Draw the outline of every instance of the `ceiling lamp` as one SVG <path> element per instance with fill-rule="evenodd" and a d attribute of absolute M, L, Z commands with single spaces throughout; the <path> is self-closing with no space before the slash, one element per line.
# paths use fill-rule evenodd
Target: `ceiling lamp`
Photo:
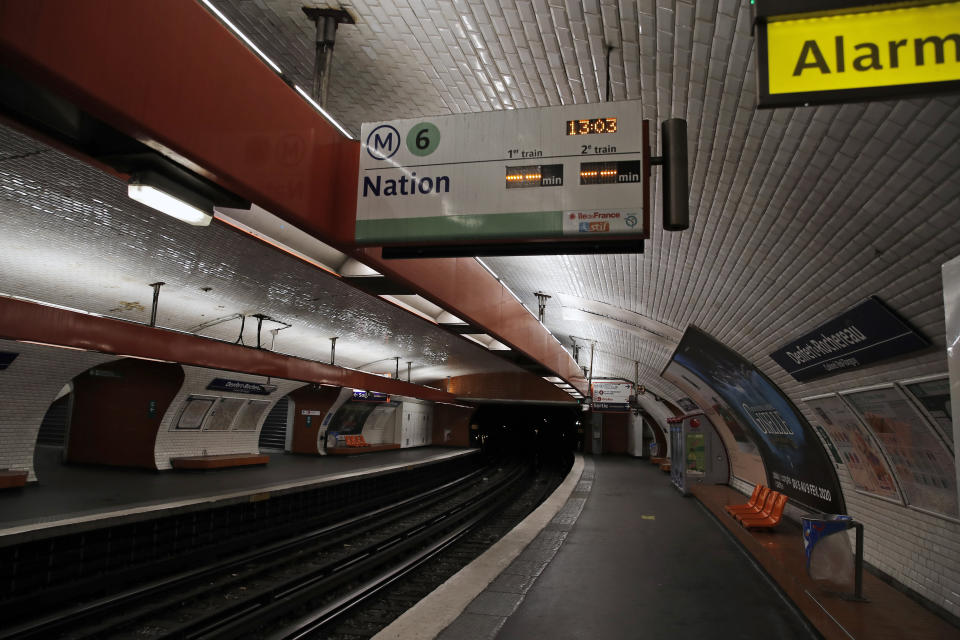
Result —
<path fill-rule="evenodd" d="M 133 199 L 161 212 L 195 226 L 206 226 L 211 223 L 213 212 L 213 202 L 199 195 L 158 173 L 151 171 L 144 171 L 133 176 L 128 185 L 128 196 Z"/>

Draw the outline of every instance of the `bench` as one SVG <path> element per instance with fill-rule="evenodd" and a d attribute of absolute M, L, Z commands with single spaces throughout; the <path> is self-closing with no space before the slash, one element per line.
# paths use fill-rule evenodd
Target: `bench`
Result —
<path fill-rule="evenodd" d="M 204 470 L 225 468 L 243 466 L 264 465 L 269 462 L 269 456 L 258 454 L 222 454 L 218 455 L 207 455 L 170 458 L 171 465 L 174 469 L 191 470 Z"/>
<path fill-rule="evenodd" d="M 367 444 L 361 447 L 356 446 L 328 447 L 326 451 L 328 455 L 353 455 L 380 451 L 400 449 L 400 444 L 388 443 L 373 445 Z"/>
<path fill-rule="evenodd" d="M 770 529 L 776 526 L 781 520 L 783 511 L 788 500 L 787 495 L 772 490 L 770 494 L 776 494 L 772 505 L 769 511 L 764 515 L 763 513 L 752 516 L 744 516 L 740 518 L 740 524 L 748 529 Z"/>
<path fill-rule="evenodd" d="M 671 470 L 671 462 L 667 461 L 662 463 L 659 466 L 660 470 L 668 474 Z"/>
<path fill-rule="evenodd" d="M 0 470 L 0 489 L 25 487 L 28 477 L 28 472 L 24 470 Z"/>
<path fill-rule="evenodd" d="M 769 492 L 769 488 L 758 483 L 754 488 L 753 492 L 747 503 L 732 505 L 725 505 L 724 508 L 731 516 L 742 513 L 759 512 Z"/>

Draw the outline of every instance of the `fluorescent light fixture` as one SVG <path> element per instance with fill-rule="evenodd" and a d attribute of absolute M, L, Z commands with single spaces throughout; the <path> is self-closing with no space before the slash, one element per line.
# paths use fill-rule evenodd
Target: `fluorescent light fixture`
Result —
<path fill-rule="evenodd" d="M 212 12 L 249 47 L 264 61 L 278 73 L 282 75 L 282 71 L 279 66 L 275 63 L 265 54 L 244 34 L 231 22 L 208 0 L 201 0 L 208 8 Z"/>
<path fill-rule="evenodd" d="M 18 300 L 32 303 L 63 310 L 98 317 L 104 317 L 103 315 L 98 313 L 67 306 L 57 304 L 37 299 L 0 292 L 0 297 L 6 297 Z"/>
<path fill-rule="evenodd" d="M 42 346 L 51 347 L 70 350 L 81 351 L 87 351 L 87 349 L 76 347 L 43 342 L 26 340 L 18 340 L 17 342 Z"/>
<path fill-rule="evenodd" d="M 479 257 L 475 257 L 475 259 L 487 272 L 499 281 L 499 276 L 482 260 Z"/>
<path fill-rule="evenodd" d="M 382 299 L 413 314 L 418 316 L 434 324 L 439 324 L 433 318 L 412 306 L 393 296 L 384 294 L 379 296 Z"/>
<path fill-rule="evenodd" d="M 506 284 L 501 281 L 501 285 L 520 303 L 523 304 L 523 302 Z"/>
<path fill-rule="evenodd" d="M 294 86 L 295 90 L 303 97 L 327 120 L 343 133 L 344 136 L 352 140 L 353 138 L 352 134 L 346 129 L 335 119 L 317 103 L 301 88 L 295 84 Z"/>
<path fill-rule="evenodd" d="M 444 309 L 435 319 L 440 325 L 466 325 L 467 322 L 445 310 Z"/>
<path fill-rule="evenodd" d="M 170 216 L 196 226 L 208 226 L 212 219 L 212 215 L 194 206 L 155 187 L 137 182 L 131 182 L 128 186 L 128 196 L 133 199 Z"/>

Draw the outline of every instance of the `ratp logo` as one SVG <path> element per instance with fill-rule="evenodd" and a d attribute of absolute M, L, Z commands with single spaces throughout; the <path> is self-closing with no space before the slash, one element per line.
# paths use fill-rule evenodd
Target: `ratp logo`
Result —
<path fill-rule="evenodd" d="M 393 126 L 384 124 L 373 129 L 368 136 L 365 145 L 366 150 L 370 157 L 376 160 L 385 160 L 393 156 L 400 147 L 401 140 L 399 132 Z"/>

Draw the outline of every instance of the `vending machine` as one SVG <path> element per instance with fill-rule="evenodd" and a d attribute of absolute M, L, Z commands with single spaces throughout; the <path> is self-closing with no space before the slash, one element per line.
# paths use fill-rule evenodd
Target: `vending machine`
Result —
<path fill-rule="evenodd" d="M 671 422 L 671 478 L 673 483 L 683 495 L 689 495 L 691 487 L 695 484 L 727 484 L 729 477 L 729 465 L 725 446 L 708 417 L 701 412 L 693 412 Z"/>

